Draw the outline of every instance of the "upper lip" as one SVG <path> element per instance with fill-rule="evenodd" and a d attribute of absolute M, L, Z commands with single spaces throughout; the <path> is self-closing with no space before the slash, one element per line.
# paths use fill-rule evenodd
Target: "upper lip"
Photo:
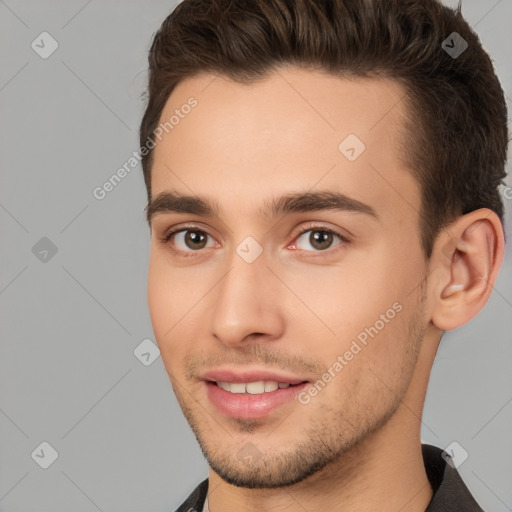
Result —
<path fill-rule="evenodd" d="M 307 381 L 307 379 L 284 373 L 266 370 L 246 370 L 220 369 L 214 369 L 204 372 L 201 376 L 202 380 L 213 381 L 217 381 L 233 383 L 245 383 L 263 381 L 276 381 L 280 383 L 298 384 Z"/>

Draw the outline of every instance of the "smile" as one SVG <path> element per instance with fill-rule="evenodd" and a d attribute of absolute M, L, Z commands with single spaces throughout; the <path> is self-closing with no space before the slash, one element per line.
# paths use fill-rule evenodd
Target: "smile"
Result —
<path fill-rule="evenodd" d="M 261 381 L 242 383 L 238 382 L 232 383 L 220 381 L 216 381 L 216 384 L 223 389 L 232 393 L 240 394 L 244 393 L 253 394 L 261 394 L 275 391 L 278 389 L 285 389 L 292 385 L 291 383 L 272 381 L 271 380 L 265 381 Z"/>

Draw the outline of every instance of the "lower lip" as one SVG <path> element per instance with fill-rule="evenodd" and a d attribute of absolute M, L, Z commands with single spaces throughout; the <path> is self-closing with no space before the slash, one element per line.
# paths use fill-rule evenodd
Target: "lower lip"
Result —
<path fill-rule="evenodd" d="M 274 391 L 260 394 L 238 393 L 232 393 L 223 389 L 213 382 L 206 381 L 207 394 L 211 402 L 216 406 L 219 411 L 225 415 L 233 418 L 248 419 L 256 419 L 265 417 L 280 406 L 295 399 L 300 392 L 310 384 L 307 382 L 286 388 L 278 389 Z"/>

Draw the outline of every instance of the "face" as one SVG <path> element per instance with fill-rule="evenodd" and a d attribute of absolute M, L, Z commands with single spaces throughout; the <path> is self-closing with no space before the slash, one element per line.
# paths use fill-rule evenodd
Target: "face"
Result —
<path fill-rule="evenodd" d="M 154 332 L 177 399 L 212 469 L 230 483 L 240 486 L 270 488 L 298 482 L 328 467 L 391 419 L 410 385 L 426 325 L 423 315 L 423 281 L 426 271 L 418 229 L 420 187 L 402 162 L 399 146 L 404 119 L 403 90 L 395 82 L 372 79 L 351 80 L 290 67 L 249 86 L 206 74 L 182 81 L 173 92 L 161 116 L 162 124 L 175 116 L 172 126 L 156 144 L 152 174 L 152 241 L 148 281 L 148 302 Z"/>

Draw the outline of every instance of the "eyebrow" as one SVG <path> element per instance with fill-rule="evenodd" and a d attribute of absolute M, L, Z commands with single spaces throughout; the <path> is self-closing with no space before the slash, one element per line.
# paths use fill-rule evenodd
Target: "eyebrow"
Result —
<path fill-rule="evenodd" d="M 214 202 L 200 196 L 181 195 L 174 192 L 162 192 L 153 199 L 151 199 L 146 207 L 146 217 L 147 221 L 151 226 L 151 221 L 156 215 L 166 213 L 175 213 L 194 214 L 203 217 L 212 217 L 216 216 L 219 209 L 218 205 Z"/>
<path fill-rule="evenodd" d="M 380 218 L 373 207 L 348 196 L 342 193 L 325 190 L 326 191 L 289 193 L 265 202 L 259 213 L 269 221 L 271 221 L 281 215 L 296 213 L 329 210 L 344 211 L 364 214 L 376 219 Z M 214 217 L 219 215 L 220 209 L 218 204 L 214 201 L 202 196 L 182 195 L 175 192 L 162 192 L 149 202 L 145 209 L 147 222 L 151 225 L 151 221 L 156 215 L 166 213 L 180 213 L 197 215 L 203 217 Z"/>

